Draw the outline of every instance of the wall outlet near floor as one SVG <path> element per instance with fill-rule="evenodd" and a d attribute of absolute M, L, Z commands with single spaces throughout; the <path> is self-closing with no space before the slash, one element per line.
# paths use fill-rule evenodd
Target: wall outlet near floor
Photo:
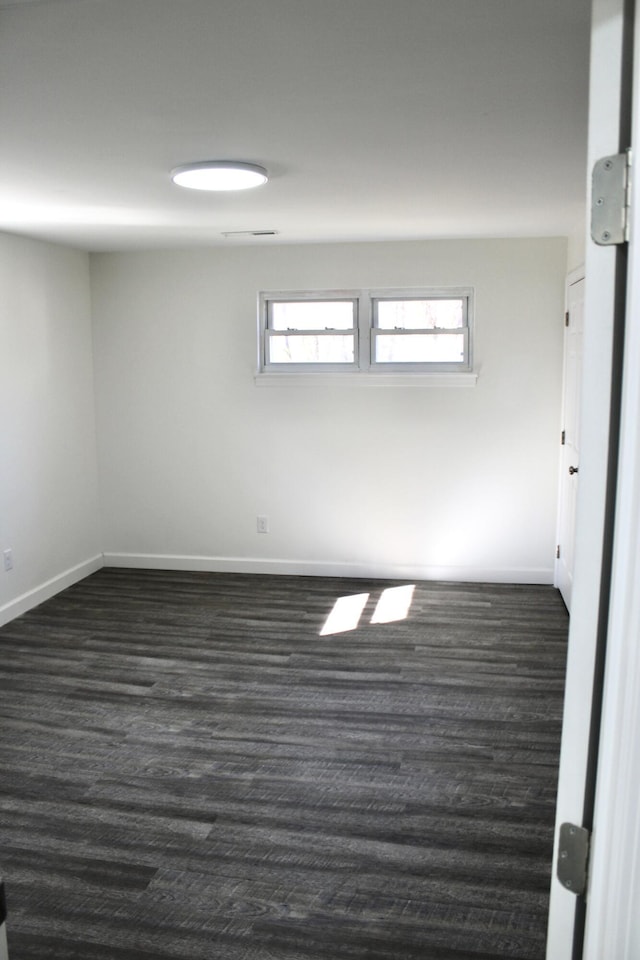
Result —
<path fill-rule="evenodd" d="M 268 517 L 263 515 L 257 515 L 257 532 L 260 533 L 265 534 L 269 532 L 269 524 Z"/>
<path fill-rule="evenodd" d="M 13 568 L 13 556 L 12 549 L 8 548 L 3 551 L 3 562 L 5 571 L 11 571 Z"/>

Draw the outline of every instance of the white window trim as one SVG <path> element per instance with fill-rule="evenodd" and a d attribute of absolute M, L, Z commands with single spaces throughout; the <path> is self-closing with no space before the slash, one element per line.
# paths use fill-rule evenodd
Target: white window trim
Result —
<path fill-rule="evenodd" d="M 360 290 L 324 290 L 320 291 L 290 291 L 262 292 L 259 296 L 259 343 L 258 374 L 280 374 L 286 376 L 293 374 L 308 375 L 315 372 L 326 374 L 337 374 L 354 373 L 360 370 L 359 358 L 362 347 L 360 339 L 362 330 L 361 312 L 362 308 Z M 277 302 L 290 301 L 352 301 L 354 306 L 354 327 L 346 330 L 336 329 L 337 334 L 354 332 L 354 363 L 288 364 L 267 363 L 267 341 L 266 337 L 268 306 L 271 301 Z M 324 330 L 304 330 L 302 335 L 332 335 Z M 272 331 L 274 337 L 281 334 L 277 331 Z M 286 336 L 288 332 L 282 330 L 282 335 Z"/>
<path fill-rule="evenodd" d="M 308 386 L 324 384 L 399 386 L 474 387 L 479 377 L 473 368 L 474 289 L 469 286 L 457 287 L 398 288 L 262 291 L 258 297 L 258 346 L 257 369 L 254 379 L 256 386 Z M 371 363 L 371 348 L 374 331 L 374 301 L 381 299 L 428 299 L 437 297 L 448 299 L 464 298 L 466 302 L 466 325 L 462 330 L 465 334 L 468 357 L 468 364 L 419 363 Z M 269 302 L 280 300 L 355 300 L 354 363 L 336 364 L 266 364 L 266 346 L 267 314 Z"/>
<path fill-rule="evenodd" d="M 314 374 L 308 373 L 282 373 L 266 371 L 254 375 L 255 386 L 262 388 L 285 387 L 315 387 L 333 385 L 339 386 L 376 387 L 396 387 L 461 388 L 476 387 L 479 373 L 471 371 L 458 373 L 431 373 L 421 374 L 410 372 L 398 374 L 374 373 L 367 375 L 360 373 L 347 373 L 335 374 L 319 372 Z"/>

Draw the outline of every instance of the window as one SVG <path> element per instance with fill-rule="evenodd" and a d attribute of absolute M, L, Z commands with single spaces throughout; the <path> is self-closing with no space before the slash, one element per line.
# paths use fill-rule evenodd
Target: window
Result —
<path fill-rule="evenodd" d="M 472 290 L 468 288 L 442 289 L 274 292 L 259 294 L 259 373 L 305 374 L 342 373 L 381 375 L 387 373 L 403 374 L 464 373 L 472 369 L 471 335 L 472 325 Z"/>
<path fill-rule="evenodd" d="M 265 299 L 265 366 L 300 364 L 345 365 L 353 367 L 357 362 L 357 299 L 269 299 Z"/>

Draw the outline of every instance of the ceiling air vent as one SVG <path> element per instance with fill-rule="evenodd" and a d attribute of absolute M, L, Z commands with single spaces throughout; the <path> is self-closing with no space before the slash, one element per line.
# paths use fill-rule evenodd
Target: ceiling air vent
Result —
<path fill-rule="evenodd" d="M 223 232 L 222 234 L 225 238 L 242 237 L 253 237 L 274 236 L 278 234 L 278 230 L 268 229 L 261 230 L 252 230 L 230 231 Z"/>

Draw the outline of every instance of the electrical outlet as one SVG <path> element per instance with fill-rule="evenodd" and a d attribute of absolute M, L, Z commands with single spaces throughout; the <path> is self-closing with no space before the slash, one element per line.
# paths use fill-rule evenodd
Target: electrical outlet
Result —
<path fill-rule="evenodd" d="M 257 515 L 257 532 L 260 533 L 265 534 L 269 532 L 269 524 L 268 517 L 263 515 Z"/>
<path fill-rule="evenodd" d="M 3 553 L 4 571 L 11 571 L 13 568 L 13 555 L 11 549 L 4 549 Z"/>

